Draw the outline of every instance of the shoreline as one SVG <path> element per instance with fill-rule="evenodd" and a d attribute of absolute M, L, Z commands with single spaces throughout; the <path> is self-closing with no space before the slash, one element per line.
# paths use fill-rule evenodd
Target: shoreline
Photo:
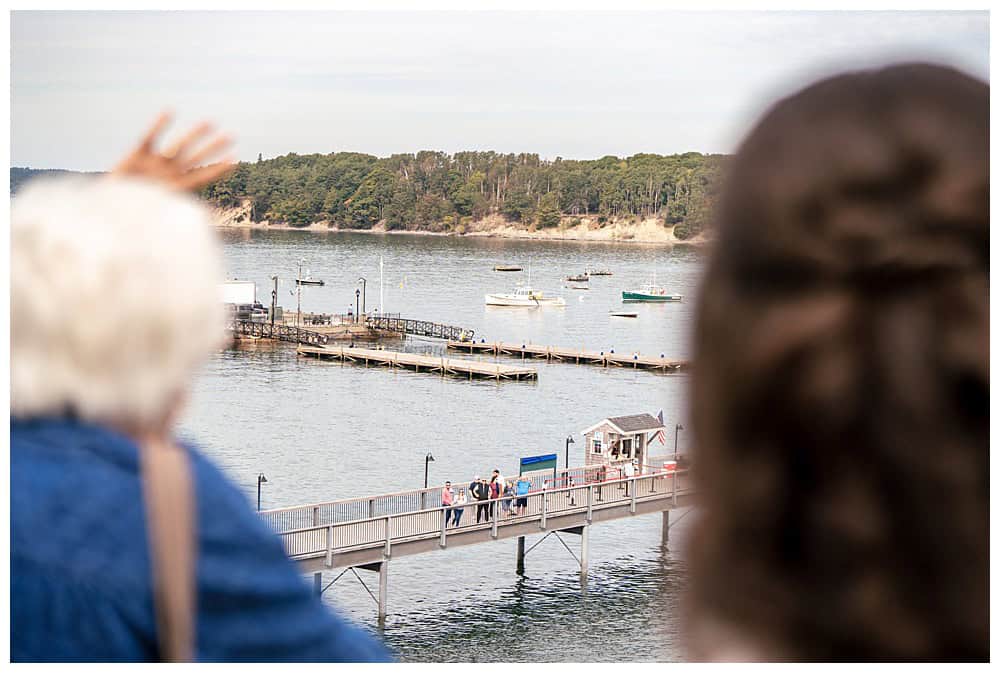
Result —
<path fill-rule="evenodd" d="M 649 219 L 638 222 L 618 222 L 595 226 L 593 218 L 576 218 L 582 222 L 575 225 L 534 231 L 517 227 L 499 217 L 493 216 L 472 224 L 467 231 L 438 232 L 422 230 L 387 230 L 381 227 L 369 229 L 358 229 L 331 227 L 325 222 L 316 222 L 301 227 L 265 222 L 252 222 L 238 208 L 231 211 L 216 211 L 216 229 L 256 231 L 293 231 L 313 233 L 350 233 L 370 235 L 391 235 L 463 238 L 483 238 L 512 240 L 624 244 L 634 244 L 650 246 L 704 248 L 711 244 L 711 239 L 700 234 L 690 239 L 679 239 L 673 236 L 673 226 L 664 226 L 655 220 Z M 244 215 L 243 219 L 236 218 L 233 211 Z"/>

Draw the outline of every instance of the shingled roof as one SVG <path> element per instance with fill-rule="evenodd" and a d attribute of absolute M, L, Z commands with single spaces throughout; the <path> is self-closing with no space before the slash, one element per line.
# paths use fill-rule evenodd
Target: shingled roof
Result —
<path fill-rule="evenodd" d="M 635 433 L 659 429 L 665 426 L 655 417 L 647 413 L 643 414 L 639 414 L 614 417 L 610 417 L 584 430 L 583 434 L 590 432 L 606 422 L 610 423 L 622 434 L 626 434 Z"/>

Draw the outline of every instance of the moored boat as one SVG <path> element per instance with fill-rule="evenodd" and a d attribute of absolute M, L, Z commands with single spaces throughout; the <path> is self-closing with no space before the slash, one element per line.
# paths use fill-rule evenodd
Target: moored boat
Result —
<path fill-rule="evenodd" d="M 589 276 L 609 276 L 613 275 L 611 271 L 605 269 L 603 270 L 589 270 L 585 273 Z"/>
<path fill-rule="evenodd" d="M 657 285 L 656 280 L 655 271 L 651 281 L 643 285 L 639 289 L 625 290 L 622 293 L 622 302 L 677 302 L 682 301 L 683 295 L 668 293 L 664 287 Z"/>
<path fill-rule="evenodd" d="M 679 302 L 683 300 L 683 296 L 676 294 L 669 294 L 664 288 L 650 284 L 646 284 L 639 289 L 633 290 L 627 290 L 622 292 L 622 302 Z"/>
<path fill-rule="evenodd" d="M 510 265 L 497 265 L 493 267 L 493 271 L 504 272 L 512 272 L 523 271 L 522 267 L 518 266 Z"/>
<path fill-rule="evenodd" d="M 518 287 L 511 293 L 485 294 L 485 304 L 491 306 L 527 307 L 531 308 L 545 306 L 565 306 L 565 300 L 561 297 L 547 297 L 540 291 L 527 287 Z"/>
<path fill-rule="evenodd" d="M 302 286 L 324 286 L 326 281 L 319 279 L 313 279 L 310 277 L 305 278 L 296 278 L 296 284 Z"/>
<path fill-rule="evenodd" d="M 578 275 L 570 276 L 565 278 L 566 281 L 573 282 L 585 282 L 589 281 L 589 275 L 586 273 Z"/>
<path fill-rule="evenodd" d="M 610 317 L 631 318 L 637 318 L 639 313 L 634 312 L 614 311 L 610 311 Z"/>

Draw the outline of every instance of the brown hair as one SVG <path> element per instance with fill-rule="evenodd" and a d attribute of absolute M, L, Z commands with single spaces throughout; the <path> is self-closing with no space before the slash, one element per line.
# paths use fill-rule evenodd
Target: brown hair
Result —
<path fill-rule="evenodd" d="M 986 660 L 988 656 L 988 85 L 948 68 L 917 64 L 843 75 L 822 81 L 775 105 L 751 133 L 732 162 L 718 216 L 718 237 L 700 293 L 692 387 L 696 479 L 703 508 L 692 539 L 690 596 L 693 655 L 712 657 L 708 624 L 741 636 L 761 658 L 821 660 Z"/>

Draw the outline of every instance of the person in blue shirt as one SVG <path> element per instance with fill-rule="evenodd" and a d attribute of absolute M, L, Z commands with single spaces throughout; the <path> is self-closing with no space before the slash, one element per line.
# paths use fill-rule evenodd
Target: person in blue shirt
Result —
<path fill-rule="evenodd" d="M 37 179 L 14 198 L 11 215 L 11 614 L 10 653 L 12 661 L 154 661 L 166 658 L 157 618 L 156 589 L 139 454 L 153 440 L 186 457 L 193 498 L 194 598 L 191 658 L 200 661 L 391 662 L 391 653 L 373 636 L 328 611 L 287 558 L 278 537 L 259 519 L 242 493 L 193 447 L 174 440 L 172 427 L 197 366 L 222 344 L 224 312 L 215 290 L 224 274 L 208 208 L 184 193 L 224 174 L 227 164 L 198 165 L 227 143 L 220 138 L 195 146 L 208 132 L 202 126 L 162 155 L 153 146 L 167 120 L 163 119 L 109 177 Z"/>
<path fill-rule="evenodd" d="M 517 495 L 515 513 L 517 515 L 524 515 L 527 510 L 528 494 L 530 490 L 530 481 L 525 475 L 520 475 L 516 483 L 515 490 Z"/>

